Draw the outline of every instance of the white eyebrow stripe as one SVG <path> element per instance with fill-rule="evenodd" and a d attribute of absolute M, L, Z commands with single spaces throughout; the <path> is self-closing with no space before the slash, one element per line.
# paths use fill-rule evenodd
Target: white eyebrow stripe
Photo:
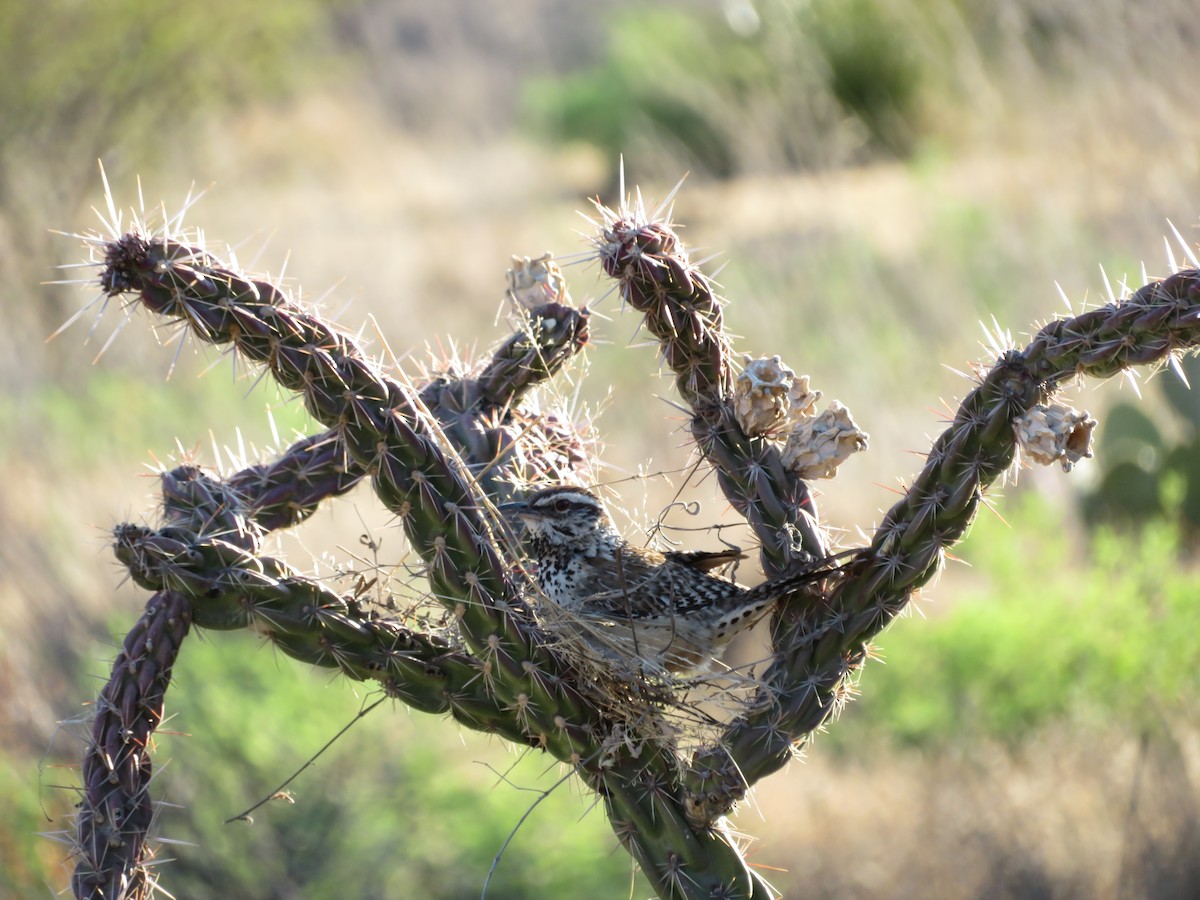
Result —
<path fill-rule="evenodd" d="M 556 487 L 547 489 L 533 496 L 529 502 L 531 507 L 538 508 L 549 506 L 561 499 L 567 499 L 580 506 L 584 506 L 597 510 L 603 509 L 600 501 L 593 495 L 588 492 L 574 488 L 564 487 Z"/>

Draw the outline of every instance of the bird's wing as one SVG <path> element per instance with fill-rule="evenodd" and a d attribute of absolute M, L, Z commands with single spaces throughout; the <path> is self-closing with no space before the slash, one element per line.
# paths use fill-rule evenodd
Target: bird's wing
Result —
<path fill-rule="evenodd" d="M 668 617 L 687 610 L 695 601 L 697 575 L 668 562 L 664 564 L 664 556 L 654 551 L 639 550 L 635 553 L 617 554 L 616 559 L 606 565 L 596 566 L 592 577 L 586 587 L 587 597 L 580 607 L 580 611 L 592 615 L 624 620 L 629 619 Z M 728 583 L 714 575 L 699 575 L 701 581 Z"/>
<path fill-rule="evenodd" d="M 668 559 L 699 570 L 703 572 L 707 572 L 746 558 L 746 554 L 736 547 L 732 547 L 727 549 L 718 551 L 669 551 L 663 554 Z"/>

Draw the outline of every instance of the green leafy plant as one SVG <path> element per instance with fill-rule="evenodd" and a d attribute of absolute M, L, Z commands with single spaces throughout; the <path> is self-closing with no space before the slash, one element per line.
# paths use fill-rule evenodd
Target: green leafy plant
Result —
<path fill-rule="evenodd" d="M 957 554 L 969 560 L 977 578 L 957 592 L 954 605 L 929 617 L 909 616 L 889 630 L 884 665 L 865 669 L 854 716 L 831 731 L 827 740 L 848 755 L 877 746 L 881 738 L 906 747 L 933 748 L 1000 741 L 1010 746 L 1028 746 L 1045 727 L 1064 724 L 1092 735 L 1113 726 L 1126 733 L 1157 733 L 1162 721 L 1191 721 L 1200 680 L 1200 649 L 1193 640 L 1200 609 L 1194 602 L 1199 576 L 1181 545 L 1180 527 L 1160 520 L 1134 534 L 1098 530 L 1086 535 L 1063 527 L 1063 516 L 1042 497 L 1027 492 L 1006 500 L 1002 517 L 982 515 Z M 1079 564 L 1063 563 L 1087 555 Z M 1030 581 L 1031 569 L 1041 576 Z"/>
<path fill-rule="evenodd" d="M 806 167 L 830 161 L 842 162 L 848 144 L 860 155 L 907 156 L 921 131 L 920 94 L 923 61 L 909 46 L 912 28 L 881 0 L 855 0 L 851 2 L 816 2 L 799 8 L 767 3 L 750 21 L 670 8 L 640 8 L 613 17 L 602 59 L 592 68 L 530 82 L 525 91 L 526 119 L 535 130 L 556 140 L 591 142 L 614 161 L 620 153 L 635 154 L 642 163 L 665 146 L 674 172 L 682 159 L 697 172 L 724 179 L 749 169 Z"/>
<path fill-rule="evenodd" d="M 268 281 L 245 275 L 169 226 L 92 236 L 103 298 L 121 298 L 185 328 L 199 341 L 232 349 L 303 399 L 305 409 L 326 430 L 298 441 L 275 459 L 221 477 L 189 464 L 161 473 L 161 524 L 117 526 L 115 554 L 152 598 L 125 642 L 100 697 L 84 762 L 73 889 L 81 897 L 143 896 L 151 889 L 151 736 L 160 723 L 173 667 L 191 632 L 249 628 L 289 656 L 378 686 L 389 698 L 553 756 L 596 794 L 617 836 L 660 897 L 770 897 L 768 881 L 747 863 L 724 818 L 759 779 L 782 768 L 840 708 L 876 637 L 939 570 L 945 554 L 968 530 L 988 487 L 1013 465 L 1019 444 L 1030 458 L 1067 464 L 1085 454 L 1092 421 L 1053 403 L 1059 387 L 1082 376 L 1110 377 L 1134 366 L 1162 364 L 1200 344 L 1200 270 L 1180 270 L 1105 306 L 1045 325 L 1023 350 L 1003 346 L 932 448 L 922 471 L 863 546 L 833 557 L 809 484 L 864 441 L 842 409 L 810 416 L 817 395 L 776 358 L 739 365 L 723 323 L 723 303 L 662 213 L 648 213 L 639 202 L 596 210 L 594 258 L 658 344 L 701 459 L 760 542 L 760 566 L 769 578 L 809 570 L 813 577 L 781 599 L 771 622 L 771 659 L 754 677 L 744 676 L 728 717 L 690 734 L 679 726 L 691 685 L 647 666 L 610 666 L 580 651 L 539 596 L 497 506 L 541 483 L 592 483 L 595 444 L 570 418 L 532 402 L 532 389 L 556 376 L 589 341 L 589 313 L 573 304 L 558 269 L 544 259 L 513 280 L 517 328 L 477 371 L 443 371 L 415 383 L 369 358 L 357 341 Z M 366 603 L 361 592 L 309 577 L 265 551 L 265 535 L 304 520 L 324 501 L 365 483 L 393 514 L 422 563 L 417 575 L 442 618 Z"/>

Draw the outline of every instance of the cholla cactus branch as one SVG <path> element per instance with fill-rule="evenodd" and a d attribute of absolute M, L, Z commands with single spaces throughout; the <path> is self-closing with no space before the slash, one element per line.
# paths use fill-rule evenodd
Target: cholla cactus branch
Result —
<path fill-rule="evenodd" d="M 1061 382 L 1082 375 L 1106 378 L 1135 365 L 1164 363 L 1170 354 L 1200 346 L 1200 270 L 1187 270 L 1145 286 L 1126 300 L 1046 325 L 1023 352 L 1008 352 L 963 401 L 950 427 L 936 441 L 924 468 L 903 499 L 887 513 L 870 546 L 860 551 L 810 604 L 785 607 L 775 635 L 776 661 L 766 673 L 755 709 L 734 722 L 721 741 L 698 754 L 688 775 L 689 807 L 696 821 L 708 821 L 727 812 L 753 782 L 781 768 L 814 732 L 840 708 L 847 677 L 864 661 L 867 645 L 939 570 L 946 550 L 964 536 L 978 509 L 984 491 L 1010 468 L 1017 448 L 1013 422 L 1036 406 L 1047 402 Z"/>
<path fill-rule="evenodd" d="M 152 768 L 148 741 L 163 717 L 163 700 L 178 651 L 191 626 L 190 603 L 182 594 L 164 589 L 151 597 L 140 620 L 127 636 L 97 703 L 90 745 L 84 757 L 82 769 L 82 794 L 76 817 L 77 843 L 72 889 L 76 897 L 91 900 L 140 900 L 153 894 L 154 877 L 147 865 L 153 854 L 145 842 L 155 811 L 149 792 Z"/>
<path fill-rule="evenodd" d="M 668 222 L 650 220 L 640 205 L 613 210 L 597 204 L 600 222 L 595 244 L 603 270 L 617 281 L 624 301 L 644 315 L 646 327 L 659 341 L 663 359 L 675 375 L 676 389 L 693 413 L 691 431 L 700 449 L 715 468 L 722 491 L 737 511 L 746 518 L 760 542 L 763 568 L 768 575 L 779 575 L 797 563 L 807 563 L 827 556 L 826 542 L 818 526 L 817 510 L 807 484 L 782 464 L 779 448 L 763 437 L 748 436 L 739 423 L 734 406 L 733 347 L 724 329 L 722 305 L 707 277 L 690 260 L 684 246 Z"/>
<path fill-rule="evenodd" d="M 250 628 L 292 657 L 319 667 L 336 668 L 353 680 L 378 680 L 387 692 L 421 711 L 437 714 L 449 712 L 465 724 L 479 730 L 500 730 L 506 737 L 524 742 L 528 735 L 504 726 L 503 705 L 491 692 L 479 660 L 452 650 L 447 640 L 404 627 L 394 620 L 378 618 L 361 610 L 358 604 L 291 570 L 283 561 L 262 556 L 214 535 L 189 534 L 177 526 L 156 530 L 127 525 L 116 529 L 115 552 L 141 586 L 173 591 L 191 600 L 190 618 L 200 627 L 218 630 Z"/>
<path fill-rule="evenodd" d="M 453 444 L 489 497 L 498 502 L 510 500 L 516 486 L 529 483 L 586 480 L 589 475 L 588 454 L 577 433 L 548 412 L 530 416 L 517 405 L 533 386 L 554 376 L 588 341 L 588 313 L 554 302 L 519 311 L 521 327 L 497 349 L 489 362 L 477 377 L 452 378 L 442 375 L 433 379 L 420 393 L 420 402 L 436 419 L 447 439 Z"/>
<path fill-rule="evenodd" d="M 476 380 L 483 403 L 499 409 L 516 405 L 530 388 L 556 374 L 571 357 L 586 344 L 589 336 L 589 320 L 587 311 L 557 303 L 546 303 L 524 312 L 525 327 L 518 330 L 495 351 L 492 359 Z"/>
<path fill-rule="evenodd" d="M 1050 390 L 1079 374 L 1101 379 L 1111 377 L 1135 366 L 1163 364 L 1171 354 L 1195 349 L 1200 336 L 1200 269 L 1185 269 L 1142 287 L 1126 299 L 1091 310 L 1071 319 L 1057 320 L 1043 327 L 1023 355 L 1025 362 Z"/>
<path fill-rule="evenodd" d="M 356 486 L 365 475 L 365 471 L 348 460 L 337 431 L 333 429 L 297 440 L 276 460 L 268 464 L 252 465 L 236 473 L 227 482 L 228 488 L 240 498 L 246 514 L 262 531 L 272 531 L 297 525 L 313 514 L 324 500 L 344 494 Z"/>

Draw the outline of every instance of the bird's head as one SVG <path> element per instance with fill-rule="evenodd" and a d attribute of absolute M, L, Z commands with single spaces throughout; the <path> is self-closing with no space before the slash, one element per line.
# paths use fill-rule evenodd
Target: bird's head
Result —
<path fill-rule="evenodd" d="M 530 533 L 553 544 L 578 544 L 597 532 L 612 532 L 614 527 L 602 502 L 594 493 L 582 488 L 563 486 L 555 486 L 535 491 L 524 500 L 502 504 L 499 509 L 509 517 L 519 519 Z"/>

